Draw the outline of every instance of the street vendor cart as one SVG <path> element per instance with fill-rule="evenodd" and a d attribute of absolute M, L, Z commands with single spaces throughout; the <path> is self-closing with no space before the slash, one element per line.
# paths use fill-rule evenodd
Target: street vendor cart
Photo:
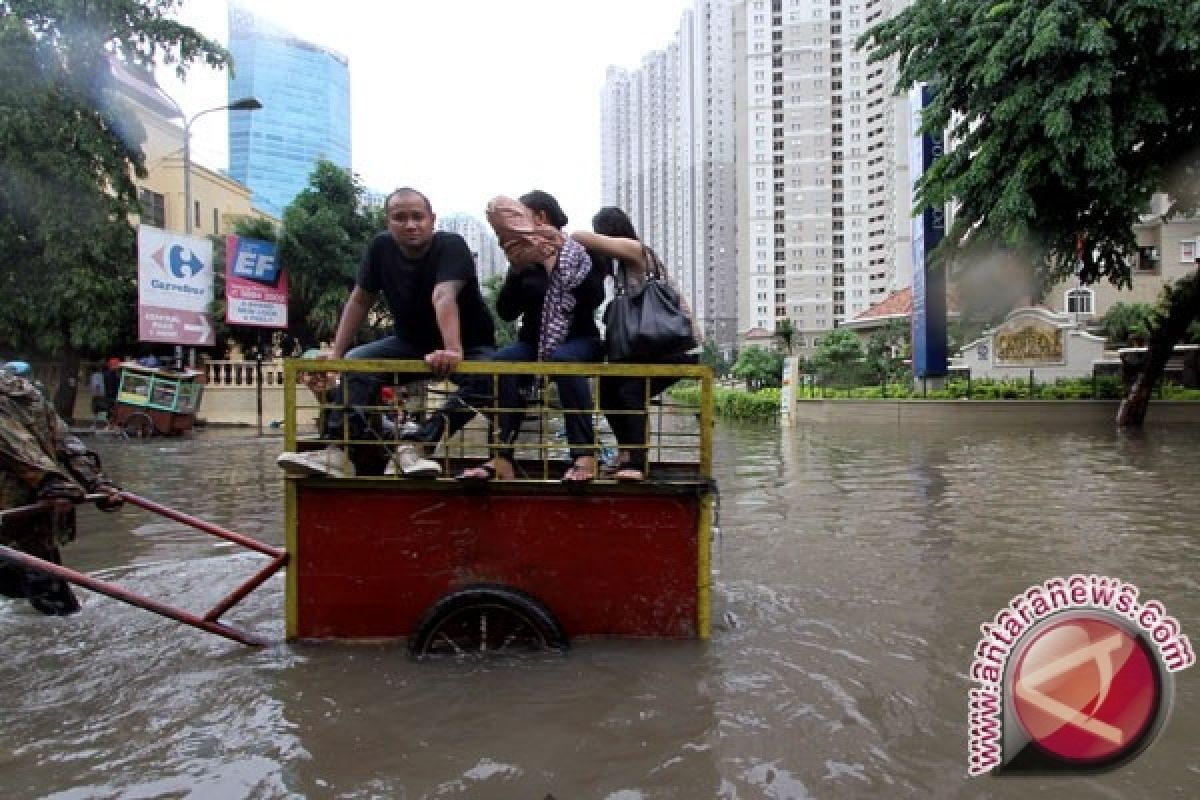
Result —
<path fill-rule="evenodd" d="M 154 435 L 170 436 L 186 433 L 192 430 L 203 392 L 202 373 L 190 370 L 175 371 L 142 366 L 125 362 L 121 368 L 121 376 L 116 402 L 110 417 L 110 425 L 122 429 L 130 436 L 143 437 Z"/>

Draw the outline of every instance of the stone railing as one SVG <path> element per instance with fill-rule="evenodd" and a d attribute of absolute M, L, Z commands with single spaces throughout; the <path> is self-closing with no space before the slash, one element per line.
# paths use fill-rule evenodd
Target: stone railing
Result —
<path fill-rule="evenodd" d="M 208 387 L 256 387 L 258 378 L 258 364 L 254 361 L 208 361 L 202 367 Z M 261 364 L 263 388 L 282 386 L 283 376 L 283 366 L 281 361 L 265 361 Z"/>

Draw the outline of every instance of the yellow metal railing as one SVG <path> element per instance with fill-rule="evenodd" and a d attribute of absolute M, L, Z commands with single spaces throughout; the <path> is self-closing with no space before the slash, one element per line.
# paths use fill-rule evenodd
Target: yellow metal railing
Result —
<path fill-rule="evenodd" d="M 430 456 L 440 460 L 447 479 L 462 467 L 488 458 L 494 445 L 494 424 L 502 412 L 522 413 L 524 422 L 514 447 L 520 480 L 558 480 L 569 459 L 568 449 L 591 450 L 600 462 L 613 462 L 618 447 L 607 421 L 621 414 L 647 414 L 646 441 L 625 448 L 646 450 L 646 479 L 667 482 L 708 482 L 712 471 L 713 379 L 709 367 L 686 365 L 626 365 L 579 363 L 471 361 L 460 364 L 458 375 L 486 375 L 485 403 L 470 407 L 477 412 L 471 423 L 454 437 L 443 440 Z M 291 450 L 337 445 L 345 447 L 396 447 L 408 443 L 402 439 L 408 422 L 414 424 L 438 411 L 443 401 L 457 390 L 453 382 L 436 380 L 422 361 L 289 359 L 284 362 L 285 448 Z M 337 437 L 324 437 L 320 423 L 326 413 L 348 410 L 336 402 L 330 387 L 346 373 L 368 373 L 382 379 L 383 385 L 395 387 L 390 401 L 359 408 L 368 420 L 366 437 L 350 438 L 350 425 L 343 424 Z M 592 404 L 589 410 L 595 435 L 591 444 L 567 444 L 563 434 L 563 409 L 556 399 L 554 377 L 567 375 L 589 378 Z M 644 409 L 620 411 L 601 407 L 599 381 L 616 378 L 637 378 L 645 381 Z M 513 409 L 498 406 L 498 386 L 504 376 L 531 376 L 534 384 L 533 403 Z M 654 397 L 649 393 L 652 379 L 695 382 L 700 389 L 698 406 L 676 402 L 669 388 Z M 407 398 L 399 388 L 407 383 Z"/>

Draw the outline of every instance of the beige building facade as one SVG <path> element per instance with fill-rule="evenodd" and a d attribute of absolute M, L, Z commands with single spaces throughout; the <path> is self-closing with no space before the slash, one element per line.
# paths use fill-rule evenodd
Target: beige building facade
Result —
<path fill-rule="evenodd" d="M 1077 317 L 1082 324 L 1094 323 L 1116 304 L 1146 303 L 1155 304 L 1163 287 L 1197 270 L 1200 253 L 1200 216 L 1176 217 L 1164 222 L 1162 216 L 1168 209 L 1168 198 L 1161 194 L 1155 196 L 1149 210 L 1134 230 L 1139 251 L 1130 259 L 1131 287 L 1120 289 L 1106 281 L 1089 286 L 1081 285 L 1076 278 L 1062 282 L 1049 291 L 1044 301 L 1046 305 Z"/>

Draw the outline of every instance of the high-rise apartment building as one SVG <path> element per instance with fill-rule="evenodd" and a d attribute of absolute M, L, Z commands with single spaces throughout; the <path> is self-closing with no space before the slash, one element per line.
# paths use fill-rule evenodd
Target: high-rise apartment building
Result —
<path fill-rule="evenodd" d="M 824 334 L 886 297 L 891 290 L 911 284 L 910 180 L 908 172 L 909 122 L 905 97 L 894 96 L 895 62 L 867 64 L 867 53 L 855 49 L 855 40 L 872 25 L 906 7 L 907 0 L 739 0 L 736 11 L 738 140 L 739 329 L 774 331 L 781 320 L 791 320 L 799 353 L 810 352 Z"/>
<path fill-rule="evenodd" d="M 229 49 L 236 62 L 236 73 L 229 86 L 229 101 L 253 95 L 263 103 L 263 108 L 251 114 L 231 114 L 229 121 L 229 174 L 252 189 L 255 206 L 280 218 L 285 207 L 304 189 L 318 160 L 325 159 L 347 169 L 351 168 L 351 120 L 348 58 L 334 51 L 303 40 L 231 2 L 229 16 Z"/>
<path fill-rule="evenodd" d="M 468 214 L 457 213 L 437 216 L 436 229 L 456 233 L 463 237 L 474 257 L 479 277 L 481 281 L 491 276 L 504 273 L 507 269 L 508 261 L 491 228 L 476 217 Z"/>
<path fill-rule="evenodd" d="M 664 50 L 647 54 L 638 70 L 609 69 L 601 99 L 602 199 L 605 204 L 617 205 L 628 212 L 643 239 L 659 253 L 683 289 L 704 334 L 728 355 L 736 345 L 737 324 L 735 146 L 733 7 L 731 0 L 697 0 L 692 9 L 684 12 L 676 35 Z"/>

